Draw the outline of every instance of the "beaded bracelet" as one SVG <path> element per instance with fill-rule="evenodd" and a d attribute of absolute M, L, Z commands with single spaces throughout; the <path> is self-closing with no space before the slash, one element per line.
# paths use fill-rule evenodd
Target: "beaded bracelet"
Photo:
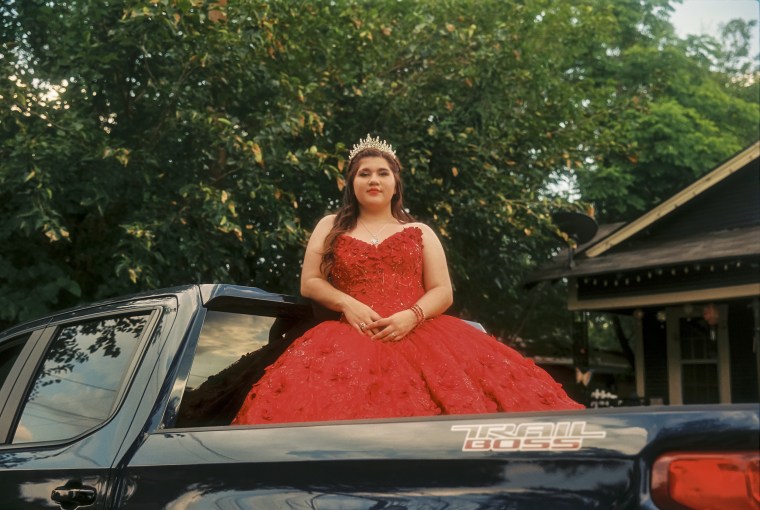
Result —
<path fill-rule="evenodd" d="M 421 307 L 417 304 L 415 304 L 409 308 L 412 310 L 415 315 L 417 319 L 417 324 L 418 324 L 425 320 L 425 316 L 424 312 Z"/>

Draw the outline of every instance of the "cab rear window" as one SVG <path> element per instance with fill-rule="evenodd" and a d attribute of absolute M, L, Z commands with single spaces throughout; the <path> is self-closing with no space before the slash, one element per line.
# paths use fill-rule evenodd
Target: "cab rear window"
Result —
<path fill-rule="evenodd" d="M 175 422 L 172 427 L 195 427 L 229 425 L 241 406 L 252 385 L 263 375 L 266 367 L 273 363 L 295 338 L 300 335 L 314 323 L 298 317 L 263 313 L 254 315 L 211 310 L 207 313 L 197 346 L 195 355 Z"/>

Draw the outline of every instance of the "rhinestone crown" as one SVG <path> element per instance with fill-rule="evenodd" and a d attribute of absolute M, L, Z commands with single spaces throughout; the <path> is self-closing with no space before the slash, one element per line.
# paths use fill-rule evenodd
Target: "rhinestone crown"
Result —
<path fill-rule="evenodd" d="M 359 143 L 355 144 L 349 154 L 349 162 L 360 152 L 367 149 L 376 149 L 382 152 L 387 153 L 395 157 L 396 156 L 392 146 L 378 137 L 373 139 L 368 132 L 366 139 L 360 139 Z"/>

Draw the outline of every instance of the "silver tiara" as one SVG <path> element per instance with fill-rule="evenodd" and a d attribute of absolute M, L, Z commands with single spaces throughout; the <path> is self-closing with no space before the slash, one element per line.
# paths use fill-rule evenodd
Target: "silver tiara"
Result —
<path fill-rule="evenodd" d="M 349 154 L 349 162 L 360 152 L 367 149 L 375 149 L 391 155 L 395 158 L 396 156 L 392 146 L 378 137 L 373 139 L 368 132 L 366 139 L 360 139 L 359 143 L 355 144 Z"/>

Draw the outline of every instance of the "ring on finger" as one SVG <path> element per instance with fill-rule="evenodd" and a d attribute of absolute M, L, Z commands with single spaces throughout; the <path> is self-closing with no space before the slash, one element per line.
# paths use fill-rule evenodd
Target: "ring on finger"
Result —
<path fill-rule="evenodd" d="M 367 324 L 363 322 L 362 321 L 359 325 L 359 326 L 362 331 L 366 328 Z"/>

